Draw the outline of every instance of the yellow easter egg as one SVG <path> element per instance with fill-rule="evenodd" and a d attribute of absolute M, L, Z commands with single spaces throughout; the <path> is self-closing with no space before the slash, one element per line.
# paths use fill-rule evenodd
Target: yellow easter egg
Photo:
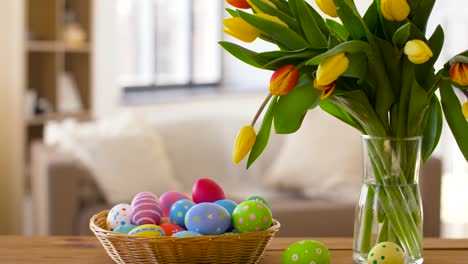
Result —
<path fill-rule="evenodd" d="M 395 243 L 389 242 L 383 242 L 374 246 L 369 253 L 368 258 L 368 264 L 404 264 L 404 253 L 401 247 Z"/>
<path fill-rule="evenodd" d="M 165 236 L 165 233 L 163 229 L 159 226 L 152 224 L 146 224 L 134 228 L 128 233 L 130 236 L 145 237 L 158 237 Z"/>

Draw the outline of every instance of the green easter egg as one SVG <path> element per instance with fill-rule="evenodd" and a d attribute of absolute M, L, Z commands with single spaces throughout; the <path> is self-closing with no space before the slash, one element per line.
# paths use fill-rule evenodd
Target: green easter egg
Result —
<path fill-rule="evenodd" d="M 263 202 L 271 211 L 271 206 L 269 204 L 263 197 L 259 196 L 251 196 L 246 200 L 258 201 Z"/>
<path fill-rule="evenodd" d="M 374 246 L 369 253 L 368 258 L 368 264 L 404 264 L 404 252 L 400 246 L 392 242 L 383 242 Z"/>
<path fill-rule="evenodd" d="M 245 233 L 266 230 L 271 226 L 272 222 L 272 215 L 270 210 L 263 202 L 257 201 L 251 201 L 247 200 L 239 204 L 233 211 L 232 220 L 235 227 L 240 233 Z"/>
<path fill-rule="evenodd" d="M 330 255 L 328 249 L 324 245 L 319 242 L 312 240 L 304 240 L 292 244 L 283 252 L 282 257 L 282 264 L 296 264 L 300 263 L 315 264 L 330 264 Z"/>

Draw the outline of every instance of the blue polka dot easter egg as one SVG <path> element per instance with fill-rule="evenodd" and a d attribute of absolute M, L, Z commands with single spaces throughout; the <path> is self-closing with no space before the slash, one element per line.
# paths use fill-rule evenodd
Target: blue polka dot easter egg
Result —
<path fill-rule="evenodd" d="M 267 229 L 271 226 L 272 222 L 272 214 L 269 208 L 262 202 L 249 200 L 241 203 L 236 207 L 233 213 L 232 218 L 235 228 L 241 233 L 246 233 L 251 232 L 262 231 Z"/>
<path fill-rule="evenodd" d="M 231 222 L 231 218 L 229 213 L 226 209 L 219 205 L 212 203 L 199 203 L 190 208 L 185 217 L 185 225 L 188 231 L 191 231 L 199 233 L 203 235 L 219 235 L 224 233 L 229 227 Z"/>
<path fill-rule="evenodd" d="M 131 223 L 131 206 L 128 204 L 123 203 L 115 206 L 109 211 L 107 218 L 107 229 L 112 231 L 120 226 L 123 226 Z"/>
<path fill-rule="evenodd" d="M 196 232 L 190 231 L 180 231 L 182 232 L 175 233 L 171 236 L 174 237 L 183 238 L 187 237 L 191 237 L 202 236 L 201 234 Z"/>
<path fill-rule="evenodd" d="M 187 199 L 183 199 L 178 201 L 173 204 L 170 210 L 170 221 L 171 223 L 176 224 L 180 226 L 185 227 L 185 216 L 189 209 L 195 205 L 192 201 Z"/>

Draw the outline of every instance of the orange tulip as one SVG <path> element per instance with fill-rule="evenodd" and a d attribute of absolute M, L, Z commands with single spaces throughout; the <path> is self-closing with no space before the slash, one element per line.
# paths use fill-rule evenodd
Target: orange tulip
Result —
<path fill-rule="evenodd" d="M 226 0 L 227 3 L 235 7 L 243 9 L 247 9 L 251 8 L 250 4 L 246 1 L 248 0 Z"/>
<path fill-rule="evenodd" d="M 468 86 L 468 64 L 460 63 L 454 63 L 451 67 L 450 72 L 450 76 L 453 82 L 454 82 L 462 86 Z"/>
<path fill-rule="evenodd" d="M 270 83 L 270 88 L 269 86 L 270 93 L 276 96 L 281 96 L 286 94 L 290 92 L 294 89 L 298 82 L 299 78 L 299 71 L 292 65 L 285 65 L 275 71 L 271 78 Z"/>

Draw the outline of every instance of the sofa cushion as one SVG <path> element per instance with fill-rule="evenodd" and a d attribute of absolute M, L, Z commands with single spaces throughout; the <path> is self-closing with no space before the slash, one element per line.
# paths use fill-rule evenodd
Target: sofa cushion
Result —
<path fill-rule="evenodd" d="M 355 201 L 359 192 L 362 175 L 360 133 L 355 129 L 338 120 L 319 109 L 315 109 L 307 114 L 299 131 L 287 137 L 279 154 L 267 174 L 267 182 L 276 189 L 300 192 L 310 198 L 315 198 L 335 200 Z"/>
<path fill-rule="evenodd" d="M 124 114 L 111 118 L 91 123 L 84 123 L 80 124 L 70 121 L 60 124 L 49 124 L 46 129 L 45 139 L 47 143 L 56 145 L 74 154 L 92 173 L 100 189 L 109 203 L 114 204 L 122 202 L 130 202 L 135 194 L 142 191 L 149 191 L 160 194 L 169 190 L 180 190 L 180 183 L 174 178 L 163 141 L 157 131 L 143 120 L 129 114 Z"/>

